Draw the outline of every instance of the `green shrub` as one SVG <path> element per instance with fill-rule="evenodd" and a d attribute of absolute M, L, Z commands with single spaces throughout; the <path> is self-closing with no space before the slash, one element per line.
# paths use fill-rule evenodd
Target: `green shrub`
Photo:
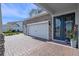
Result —
<path fill-rule="evenodd" d="M 12 30 L 12 32 L 16 32 L 16 30 Z"/>
<path fill-rule="evenodd" d="M 4 35 L 9 36 L 18 34 L 20 33 L 14 30 L 13 31 L 9 30 L 5 32 L 4 33 L 3 31 Z"/>

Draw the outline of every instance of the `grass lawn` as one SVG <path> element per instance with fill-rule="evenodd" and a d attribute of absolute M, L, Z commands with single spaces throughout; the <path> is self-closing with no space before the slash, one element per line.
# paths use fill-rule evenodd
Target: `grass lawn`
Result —
<path fill-rule="evenodd" d="M 21 32 L 17 32 L 7 31 L 8 32 L 3 32 L 5 36 L 9 36 L 19 34 Z"/>

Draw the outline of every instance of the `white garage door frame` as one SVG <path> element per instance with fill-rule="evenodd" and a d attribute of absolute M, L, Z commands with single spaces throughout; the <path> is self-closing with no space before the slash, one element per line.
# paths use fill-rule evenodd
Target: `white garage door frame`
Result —
<path fill-rule="evenodd" d="M 46 24 L 47 28 L 47 31 L 46 29 L 47 33 L 46 35 L 48 35 L 46 37 L 48 38 L 41 37 L 39 38 L 47 39 L 48 41 L 49 37 L 49 21 L 42 21 L 40 22 L 39 22 L 27 24 L 27 31 L 28 33 L 27 34 L 31 36 L 29 33 L 29 27 L 33 25 L 45 24 Z M 37 36 L 36 35 L 36 37 L 37 37 Z"/>

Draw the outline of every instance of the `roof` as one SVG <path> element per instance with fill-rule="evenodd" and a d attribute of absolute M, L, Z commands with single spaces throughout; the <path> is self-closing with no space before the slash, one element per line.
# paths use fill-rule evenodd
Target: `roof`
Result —
<path fill-rule="evenodd" d="M 22 21 L 15 21 L 13 22 L 9 22 L 6 24 L 16 24 L 18 22 L 24 22 Z"/>
<path fill-rule="evenodd" d="M 43 13 L 39 15 L 35 16 L 25 20 L 24 23 L 25 24 L 33 23 L 43 21 L 51 20 L 52 19 L 51 15 L 45 12 L 46 13 Z"/>

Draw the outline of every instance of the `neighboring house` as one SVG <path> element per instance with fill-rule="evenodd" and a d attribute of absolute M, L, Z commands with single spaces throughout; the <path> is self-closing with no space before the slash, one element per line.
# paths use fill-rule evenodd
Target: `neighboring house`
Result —
<path fill-rule="evenodd" d="M 17 21 L 15 22 L 9 22 L 7 23 L 8 29 L 9 30 L 13 30 L 22 32 L 23 30 L 23 21 Z"/>
<path fill-rule="evenodd" d="M 5 25 L 2 25 L 2 31 L 4 32 L 8 31 L 7 24 L 3 24 Z"/>

